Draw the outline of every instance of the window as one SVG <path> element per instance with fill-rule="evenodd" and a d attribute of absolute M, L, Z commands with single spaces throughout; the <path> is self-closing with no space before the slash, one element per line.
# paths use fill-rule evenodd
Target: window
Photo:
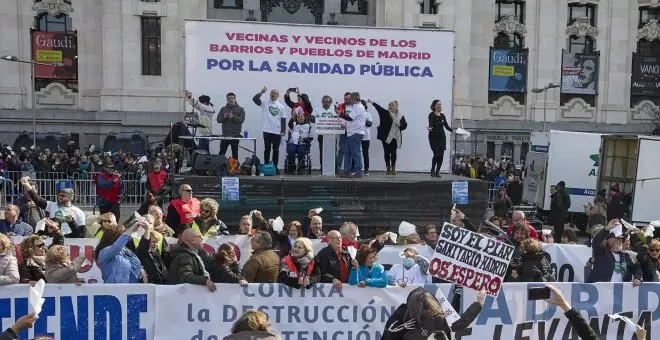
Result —
<path fill-rule="evenodd" d="M 140 0 L 143 2 L 160 2 L 160 0 Z"/>
<path fill-rule="evenodd" d="M 141 20 L 142 46 L 142 75 L 161 75 L 161 27 L 160 18 L 151 18 L 143 17 Z"/>
<path fill-rule="evenodd" d="M 243 0 L 214 0 L 214 8 L 219 9 L 243 9 Z"/>
<path fill-rule="evenodd" d="M 641 56 L 658 56 L 660 53 L 660 40 L 657 39 L 652 41 L 649 41 L 645 39 L 640 39 L 637 44 L 637 54 Z"/>
<path fill-rule="evenodd" d="M 57 16 L 53 16 L 49 14 L 43 14 L 36 18 L 36 25 L 37 30 L 41 31 L 50 32 L 72 32 L 72 20 L 69 16 L 64 14 Z"/>
<path fill-rule="evenodd" d="M 641 7 L 639 10 L 639 21 L 638 28 L 642 28 L 644 26 L 651 20 L 656 20 L 660 21 L 660 7 L 656 8 L 645 7 Z"/>
<path fill-rule="evenodd" d="M 437 14 L 437 4 L 436 0 L 422 0 L 424 1 L 420 3 L 420 13 L 423 14 Z"/>
<path fill-rule="evenodd" d="M 495 23 L 506 17 L 512 15 L 516 17 L 521 24 L 524 24 L 524 1 L 516 0 L 496 0 Z"/>
<path fill-rule="evenodd" d="M 496 3 L 495 18 L 495 22 L 499 22 L 509 16 L 514 16 L 519 23 L 524 24 L 525 19 L 524 12 L 524 7 L 525 3 L 523 1 L 515 0 L 516 1 L 508 0 L 497 0 Z M 520 49 L 524 47 L 524 38 L 522 35 L 515 33 L 511 34 L 500 32 L 494 40 L 493 46 L 496 48 L 515 49 Z"/>
<path fill-rule="evenodd" d="M 568 9 L 568 14 L 567 23 L 570 27 L 578 18 L 587 18 L 592 27 L 596 27 L 596 6 L 587 4 L 585 5 L 579 4 L 569 4 Z M 594 53 L 594 39 L 588 36 L 582 37 L 571 36 L 568 40 L 568 45 L 567 49 L 569 53 Z"/>

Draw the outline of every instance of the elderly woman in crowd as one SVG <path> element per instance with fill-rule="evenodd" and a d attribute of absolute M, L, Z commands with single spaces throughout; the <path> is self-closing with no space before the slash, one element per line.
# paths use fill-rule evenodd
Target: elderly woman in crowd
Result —
<path fill-rule="evenodd" d="M 84 280 L 79 279 L 77 275 L 80 271 L 85 261 L 85 257 L 84 253 L 79 256 L 71 263 L 66 247 L 62 245 L 56 245 L 49 248 L 46 254 L 45 278 L 48 283 L 75 283 L 84 282 Z"/>
<path fill-rule="evenodd" d="M 633 286 L 640 286 L 642 278 L 642 272 L 638 264 L 634 263 L 629 254 L 623 251 L 623 235 L 617 236 L 612 230 L 618 225 L 619 221 L 613 218 L 604 229 L 603 228 L 595 235 L 592 243 L 593 255 L 593 267 L 588 279 L 588 283 L 605 282 L 632 282 Z"/>
<path fill-rule="evenodd" d="M 163 236 L 159 233 L 153 230 L 153 225 L 154 217 L 150 215 L 145 215 L 146 225 L 145 231 L 141 238 L 132 237 L 132 241 L 127 243 L 126 248 L 134 252 L 138 258 L 147 276 L 148 283 L 159 284 L 164 284 L 166 280 L 168 272 L 168 268 L 171 261 L 169 254 L 169 247 Z"/>
<path fill-rule="evenodd" d="M 243 277 L 241 273 L 241 269 L 236 257 L 236 254 L 232 245 L 224 242 L 218 249 L 214 258 L 214 265 L 209 268 L 210 279 L 215 283 L 238 283 L 244 286 L 248 284 L 248 283 Z"/>
<path fill-rule="evenodd" d="M 146 282 L 146 274 L 142 269 L 140 261 L 136 254 L 126 247 L 127 243 L 132 240 L 131 234 L 138 231 L 139 228 L 148 229 L 143 223 L 137 222 L 130 228 L 124 231 L 123 227 L 117 227 L 105 230 L 95 250 L 95 258 L 101 271 L 104 283 L 139 283 L 141 280 Z"/>
<path fill-rule="evenodd" d="M 357 285 L 357 286 L 362 288 L 367 287 L 372 287 L 383 288 L 388 286 L 388 277 L 383 266 L 375 263 L 377 259 L 377 250 L 369 246 L 363 244 L 357 253 L 356 259 L 352 260 L 352 268 L 349 277 L 349 284 L 353 286 Z"/>
<path fill-rule="evenodd" d="M 271 250 L 272 246 L 272 237 L 268 232 L 262 231 L 257 231 L 255 235 L 250 240 L 253 251 L 252 255 L 245 264 L 243 268 L 243 276 L 245 280 L 251 283 L 273 283 L 277 281 L 280 259 L 276 252 Z"/>
<path fill-rule="evenodd" d="M 518 282 L 554 282 L 555 280 L 552 272 L 550 255 L 544 251 L 543 251 L 541 242 L 532 238 L 527 238 L 521 243 L 522 255 L 520 268 L 512 271 L 511 276 Z"/>
<path fill-rule="evenodd" d="M 114 229 L 118 227 L 116 217 L 113 213 L 109 212 L 109 213 L 102 214 L 98 217 L 98 221 L 101 227 L 95 232 L 94 238 L 101 240 L 100 239 L 104 236 L 105 231 Z"/>
<path fill-rule="evenodd" d="M 234 323 L 231 329 L 231 334 L 223 338 L 223 340 L 281 340 L 281 337 L 270 329 L 271 326 L 268 320 L 268 315 L 263 312 L 254 310 L 248 310 Z"/>
<path fill-rule="evenodd" d="M 654 239 L 649 242 L 647 246 L 640 247 L 640 250 L 637 254 L 636 258 L 642 273 L 643 282 L 660 282 L 660 260 L 659 262 L 660 254 L 660 240 Z"/>
<path fill-rule="evenodd" d="M 19 266 L 20 282 L 23 283 L 28 283 L 34 281 L 38 281 L 41 279 L 45 279 L 45 255 L 46 249 L 44 241 L 39 235 L 31 235 L 26 237 L 21 244 L 21 249 L 20 249 L 23 261 Z M 53 239 L 52 245 L 63 244 L 63 238 Z"/>
<path fill-rule="evenodd" d="M 302 288 L 308 288 L 320 281 L 320 270 L 315 261 L 311 239 L 301 237 L 295 240 L 289 254 L 283 257 L 280 265 L 279 282 L 291 287 L 299 289 Z"/>
<path fill-rule="evenodd" d="M 20 275 L 18 269 L 17 259 L 12 255 L 12 250 L 13 246 L 10 239 L 4 234 L 0 234 L 0 286 L 14 284 L 19 283 L 20 279 Z"/>
<path fill-rule="evenodd" d="M 439 339 L 452 339 L 451 333 L 467 329 L 476 318 L 482 310 L 486 295 L 486 291 L 481 291 L 477 297 L 477 301 L 471 304 L 460 318 L 450 326 L 445 317 L 447 312 L 442 307 L 439 301 L 422 287 L 418 287 L 409 293 L 406 303 L 399 306 L 392 315 L 386 322 L 385 329 L 381 340 L 416 340 Z"/>
<path fill-rule="evenodd" d="M 284 228 L 282 232 L 276 235 L 279 242 L 279 254 L 280 258 L 283 258 L 289 254 L 296 239 L 303 236 L 301 228 L 301 223 L 298 221 L 293 221 L 285 228 Z"/>
<path fill-rule="evenodd" d="M 174 237 L 174 230 L 167 225 L 163 220 L 163 213 L 161 208 L 157 206 L 150 206 L 148 210 L 148 214 L 154 217 L 153 230 L 156 231 L 165 237 Z"/>
<path fill-rule="evenodd" d="M 387 273 L 388 279 L 388 285 L 395 286 L 405 287 L 410 284 L 415 284 L 419 285 L 429 282 L 430 278 L 428 271 L 429 265 L 429 261 L 424 257 L 419 255 L 419 253 L 417 249 L 410 247 L 405 249 L 401 255 L 403 260 L 401 264 L 394 264 Z"/>

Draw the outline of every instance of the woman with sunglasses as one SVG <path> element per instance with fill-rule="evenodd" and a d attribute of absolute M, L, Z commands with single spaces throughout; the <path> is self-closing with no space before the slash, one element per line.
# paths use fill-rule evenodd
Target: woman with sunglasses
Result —
<path fill-rule="evenodd" d="M 46 249 L 44 241 L 39 235 L 30 235 L 24 239 L 20 246 L 20 253 L 23 259 L 22 263 L 19 264 L 20 283 L 29 283 L 38 281 L 43 278 L 46 282 L 45 273 L 45 259 Z M 60 237 L 54 238 L 51 245 L 63 245 L 64 238 L 59 233 Z"/>
<path fill-rule="evenodd" d="M 648 243 L 648 247 L 644 246 L 640 248 L 636 258 L 640 266 L 642 272 L 643 282 L 660 282 L 660 240 L 654 239 Z"/>
<path fill-rule="evenodd" d="M 94 235 L 94 238 L 101 240 L 106 230 L 110 230 L 116 228 L 118 225 L 116 220 L 116 216 L 113 213 L 109 212 L 99 216 L 98 221 L 100 227 Z"/>

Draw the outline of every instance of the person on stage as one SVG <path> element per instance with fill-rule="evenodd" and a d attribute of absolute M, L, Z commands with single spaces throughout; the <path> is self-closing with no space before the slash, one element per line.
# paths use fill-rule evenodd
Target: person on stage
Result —
<path fill-rule="evenodd" d="M 387 110 L 369 99 L 369 103 L 372 104 L 377 111 L 380 119 L 380 124 L 377 128 L 377 139 L 381 141 L 383 145 L 385 161 L 388 176 L 389 175 L 396 175 L 397 148 L 402 147 L 402 133 L 407 127 L 407 123 L 404 116 L 399 111 L 398 101 L 393 101 L 388 104 Z"/>
<path fill-rule="evenodd" d="M 201 95 L 197 100 L 193 97 L 192 93 L 186 90 L 184 96 L 192 107 L 199 112 L 199 124 L 204 125 L 198 129 L 195 137 L 200 136 L 207 136 L 212 134 L 212 124 L 215 111 L 210 97 L 206 95 Z M 198 143 L 199 149 L 209 152 L 209 143 L 208 139 L 200 139 Z"/>
<path fill-rule="evenodd" d="M 430 173 L 432 177 L 440 177 L 439 173 L 443 162 L 444 151 L 446 150 L 446 136 L 444 130 L 445 128 L 450 132 L 454 131 L 449 125 L 445 116 L 442 112 L 442 105 L 439 99 L 434 99 L 430 107 L 432 111 L 428 116 L 428 121 L 429 141 L 431 149 L 433 153 L 431 172 Z"/>
<path fill-rule="evenodd" d="M 321 107 L 314 109 L 310 117 L 311 123 L 316 124 L 316 117 L 323 118 L 336 118 L 338 115 L 334 112 L 335 107 L 332 102 L 332 98 L 328 95 L 323 95 L 321 103 L 322 103 Z M 318 133 L 317 138 L 319 146 L 320 162 L 322 169 L 323 161 L 323 135 Z"/>
<path fill-rule="evenodd" d="M 253 98 L 253 102 L 257 105 L 261 107 L 262 115 L 262 128 L 264 143 L 264 164 L 269 163 L 271 150 L 273 151 L 273 163 L 276 169 L 276 174 L 279 175 L 278 163 L 279 157 L 279 150 L 282 137 L 285 135 L 287 123 L 284 105 L 278 101 L 279 95 L 279 90 L 272 89 L 268 100 L 262 102 L 261 97 L 267 90 L 265 86 Z"/>
<path fill-rule="evenodd" d="M 222 125 L 222 137 L 242 137 L 241 133 L 242 131 L 242 125 L 245 119 L 245 110 L 237 103 L 235 94 L 230 92 L 226 94 L 227 105 L 221 108 L 217 117 L 217 122 Z M 238 160 L 238 156 L 239 140 L 222 140 L 220 144 L 220 155 L 226 155 L 227 148 L 231 145 L 231 152 L 234 159 Z"/>
<path fill-rule="evenodd" d="M 307 94 L 301 92 L 298 88 L 290 88 L 285 92 L 284 98 L 286 105 L 293 111 L 300 107 L 304 113 L 304 114 L 308 119 L 314 110 Z M 291 92 L 295 92 L 297 96 L 297 102 L 293 102 L 290 98 Z"/>
<path fill-rule="evenodd" d="M 367 116 L 364 131 L 364 136 L 361 142 L 361 148 L 363 160 L 364 175 L 369 175 L 369 157 L 370 137 L 371 135 L 370 130 L 373 123 L 373 119 L 371 114 L 368 110 L 368 106 L 366 100 L 362 100 L 358 103 L 364 107 L 364 110 Z"/>

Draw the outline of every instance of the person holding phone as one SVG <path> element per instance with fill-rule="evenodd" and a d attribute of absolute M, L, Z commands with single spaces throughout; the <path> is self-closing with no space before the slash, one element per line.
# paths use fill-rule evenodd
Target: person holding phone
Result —
<path fill-rule="evenodd" d="M 145 272 L 142 268 L 141 263 L 137 255 L 126 247 L 127 243 L 132 240 L 132 234 L 137 232 L 141 229 L 146 233 L 148 228 L 146 224 L 139 222 L 135 222 L 129 229 L 125 229 L 121 226 L 105 230 L 95 250 L 94 256 L 102 275 L 104 283 L 138 283 L 147 281 L 147 277 Z"/>
<path fill-rule="evenodd" d="M 446 136 L 444 131 L 445 129 L 450 132 L 454 131 L 449 125 L 445 115 L 442 112 L 442 104 L 440 100 L 436 99 L 432 101 L 430 108 L 432 110 L 428 117 L 428 128 L 429 133 L 428 137 L 430 146 L 433 153 L 431 172 L 431 177 L 440 177 L 439 172 L 442 166 L 444 154 L 446 147 Z"/>

